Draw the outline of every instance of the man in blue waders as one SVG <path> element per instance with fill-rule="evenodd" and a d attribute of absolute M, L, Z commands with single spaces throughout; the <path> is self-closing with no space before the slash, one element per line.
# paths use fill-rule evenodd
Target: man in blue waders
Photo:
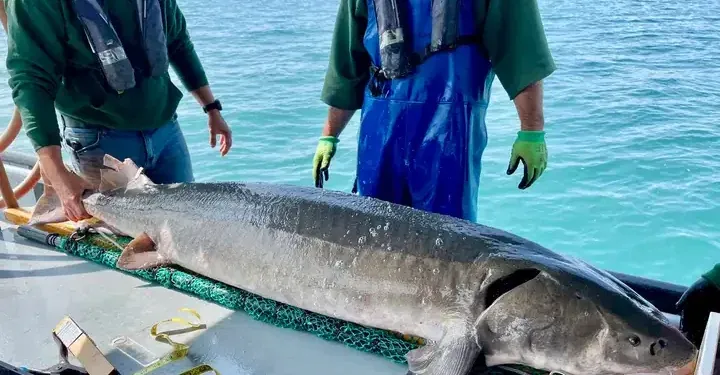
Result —
<path fill-rule="evenodd" d="M 340 134 L 357 109 L 362 109 L 359 142 L 356 185 L 358 194 L 475 221 L 482 155 L 487 143 L 485 120 L 492 82 L 496 74 L 518 110 L 521 129 L 513 146 L 507 173 L 512 175 L 522 160 L 525 170 L 518 188 L 527 189 L 542 175 L 547 163 L 543 117 L 542 80 L 555 70 L 535 0 L 341 0 L 321 99 L 331 107 L 315 155 L 313 172 L 316 186 L 321 187 L 328 178 L 328 168 Z"/>
<path fill-rule="evenodd" d="M 177 121 L 176 110 L 183 94 L 171 81 L 168 68 L 173 66 L 185 88 L 191 92 L 207 115 L 211 147 L 215 147 L 218 137 L 222 156 L 229 151 L 232 141 L 231 131 L 221 115 L 221 103 L 214 98 L 203 68 L 188 34 L 184 17 L 175 0 L 2 0 L 7 11 L 8 45 L 7 67 L 13 99 L 20 113 L 27 134 L 38 155 L 45 183 L 53 186 L 62 202 L 66 217 L 76 221 L 89 217 L 81 201 L 83 190 L 97 186 L 105 153 L 121 160 L 129 157 L 157 183 L 187 182 L 193 180 L 192 166 L 186 142 Z M 62 159 L 61 146 L 67 151 L 76 174 L 66 169 Z M 62 133 L 59 129 L 55 108 L 61 113 Z"/>

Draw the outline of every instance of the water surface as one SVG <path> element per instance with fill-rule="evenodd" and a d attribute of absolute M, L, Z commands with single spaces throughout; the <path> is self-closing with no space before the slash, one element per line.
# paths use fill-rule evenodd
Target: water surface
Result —
<path fill-rule="evenodd" d="M 689 0 L 684 2 L 615 0 L 588 1 L 540 0 L 540 7 L 558 69 L 545 83 L 547 141 L 550 155 L 548 169 L 535 186 L 524 192 L 516 188 L 521 176 L 504 175 L 518 123 L 514 106 L 496 80 L 487 120 L 490 138 L 484 160 L 480 202 L 479 222 L 519 234 L 559 252 L 578 256 L 600 267 L 687 285 L 720 260 L 720 145 L 719 112 L 720 90 L 720 2 L 713 0 Z M 197 180 L 240 180 L 312 185 L 311 160 L 327 109 L 319 99 L 338 1 L 265 0 L 256 2 L 179 0 L 192 36 L 216 95 L 224 102 L 224 115 L 235 131 L 235 147 L 225 159 L 209 147 L 205 116 L 189 94 L 185 97 L 178 112 L 190 146 Z M 328 188 L 350 191 L 354 175 L 358 114 L 345 131 L 332 167 Z M 12 107 L 9 88 L 0 89 L 0 124 L 9 121 Z M 16 150 L 32 150 L 24 137 L 12 147 Z M 7 82 L 7 71 L 1 69 L 0 81 Z M 0 56 L 6 56 L 6 43 L 0 44 Z"/>

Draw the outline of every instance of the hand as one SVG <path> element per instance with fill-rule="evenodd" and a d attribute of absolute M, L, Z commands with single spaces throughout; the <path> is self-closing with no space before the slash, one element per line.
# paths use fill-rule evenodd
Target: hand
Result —
<path fill-rule="evenodd" d="M 711 283 L 703 277 L 696 281 L 682 296 L 679 300 L 676 305 L 681 312 L 680 330 L 696 347 L 700 347 L 708 319 L 711 311 L 720 312 L 720 288 Z"/>
<path fill-rule="evenodd" d="M 232 146 L 232 132 L 220 113 L 219 111 L 215 110 L 208 113 L 208 123 L 210 138 L 210 145 L 213 149 L 216 145 L 218 134 L 220 137 L 220 150 L 221 156 L 225 156 L 229 151 Z"/>
<path fill-rule="evenodd" d="M 75 222 L 92 217 L 86 210 L 82 201 L 82 197 L 85 190 L 92 189 L 92 186 L 86 181 L 74 173 L 66 170 L 65 172 L 60 174 L 56 180 L 52 184 L 52 188 L 55 190 L 59 197 L 65 214 L 68 219 Z"/>
<path fill-rule="evenodd" d="M 336 151 L 336 145 L 339 141 L 335 136 L 322 136 L 318 143 L 313 161 L 313 173 L 315 186 L 319 188 L 323 188 L 323 173 L 326 182 L 330 176 L 328 171 L 330 162 Z"/>
<path fill-rule="evenodd" d="M 518 186 L 519 189 L 525 189 L 531 186 L 543 173 L 547 165 L 547 150 L 544 138 L 544 131 L 520 131 L 513 146 L 509 165 L 506 173 L 512 176 L 522 160 L 524 167 L 524 176 Z"/>

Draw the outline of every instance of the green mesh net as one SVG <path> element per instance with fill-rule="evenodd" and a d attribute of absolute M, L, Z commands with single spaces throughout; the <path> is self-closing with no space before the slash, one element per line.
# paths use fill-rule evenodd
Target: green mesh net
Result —
<path fill-rule="evenodd" d="M 277 326 L 311 333 L 321 338 L 342 343 L 350 347 L 366 352 L 377 354 L 397 363 L 406 364 L 405 353 L 424 344 L 422 339 L 409 337 L 399 333 L 363 326 L 318 314 L 261 297 L 256 295 L 175 266 L 168 267 L 163 266 L 147 270 L 122 271 L 162 285 L 189 293 L 201 299 L 215 303 L 231 309 L 244 311 L 254 319 Z M 60 235 L 55 245 L 59 250 L 119 270 L 116 265 L 120 252 L 108 241 L 97 235 L 91 234 L 79 241 Z M 547 372 L 517 366 L 509 368 L 491 368 L 483 375 L 500 375 L 515 374 L 546 375 Z M 119 245 L 126 245 L 131 239 L 122 237 L 113 237 Z"/>

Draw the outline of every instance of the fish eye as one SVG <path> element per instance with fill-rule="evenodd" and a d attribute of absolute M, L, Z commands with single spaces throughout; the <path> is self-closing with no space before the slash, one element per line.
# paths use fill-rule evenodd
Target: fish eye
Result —
<path fill-rule="evenodd" d="M 632 346 L 636 347 L 640 345 L 641 343 L 641 341 L 639 337 L 635 335 L 633 335 L 629 337 L 628 340 Z"/>

